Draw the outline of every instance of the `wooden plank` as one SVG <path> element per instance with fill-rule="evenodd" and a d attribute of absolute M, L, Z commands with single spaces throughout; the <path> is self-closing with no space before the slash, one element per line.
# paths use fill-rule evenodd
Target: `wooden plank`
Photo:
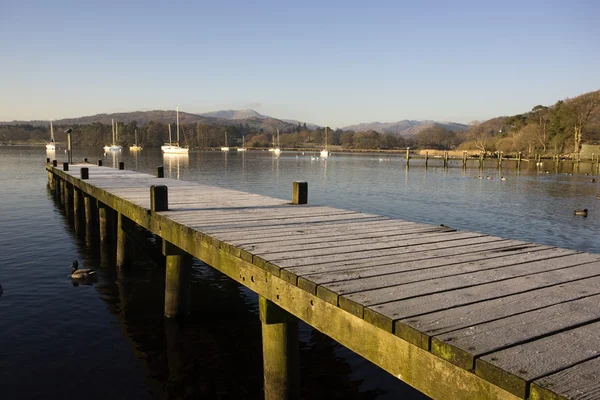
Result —
<path fill-rule="evenodd" d="M 270 261 L 276 263 L 283 260 L 292 259 L 301 259 L 318 256 L 322 257 L 329 255 L 347 257 L 349 253 L 360 253 L 361 258 L 367 250 L 371 252 L 381 250 L 385 250 L 440 242 L 481 237 L 486 235 L 477 233 L 463 232 L 433 232 L 408 235 L 402 239 L 394 238 L 390 240 L 379 240 L 360 245 L 352 246 L 347 246 L 344 248 L 309 250 L 304 250 L 277 252 L 260 252 L 256 251 L 252 253 Z"/>
<path fill-rule="evenodd" d="M 486 254 L 470 255 L 479 258 L 465 262 L 465 256 L 449 256 L 443 259 L 424 260 L 417 262 L 400 263 L 382 268 L 373 268 L 358 276 L 353 273 L 345 279 L 340 279 L 322 285 L 329 290 L 342 294 L 372 290 L 440 278 L 452 279 L 456 276 L 458 282 L 462 275 L 469 274 L 463 278 L 473 281 L 485 279 L 486 271 L 490 269 L 493 276 L 497 271 L 506 274 L 506 270 L 502 268 L 539 260 L 549 260 L 553 258 L 578 253 L 571 250 L 539 246 L 533 248 L 529 247 L 513 253 L 503 253 L 495 257 L 490 257 Z M 528 274 L 536 271 L 535 267 L 552 269 L 549 264 L 533 264 L 533 270 L 529 270 L 527 265 L 518 267 L 517 273 Z M 438 280 L 429 283 L 435 285 L 441 290 L 444 281 Z"/>
<path fill-rule="evenodd" d="M 600 294 L 600 276 L 566 283 L 557 286 L 552 286 L 519 293 L 516 294 L 439 311 L 433 310 L 429 313 L 396 321 L 394 331 L 396 335 L 425 349 L 430 349 L 430 340 L 434 336 L 480 324 L 527 312 L 593 295 Z"/>
<path fill-rule="evenodd" d="M 598 255 L 586 254 L 581 254 L 579 259 L 574 261 L 575 266 L 501 281 L 458 289 L 447 292 L 436 293 L 409 298 L 405 298 L 382 304 L 376 304 L 364 309 L 364 318 L 382 329 L 392 330 L 394 321 L 400 319 L 409 318 L 436 311 L 488 300 L 528 291 L 539 288 L 551 286 L 557 286 L 564 283 L 600 275 L 600 269 L 595 261 Z"/>
<path fill-rule="evenodd" d="M 448 248 L 453 248 L 463 246 L 502 241 L 506 240 L 490 236 L 484 236 L 467 237 L 460 239 L 445 241 L 430 242 L 418 245 L 381 250 L 365 251 L 355 254 L 351 259 L 346 256 L 334 255 L 309 257 L 301 258 L 276 260 L 277 265 L 283 268 L 289 268 L 292 272 L 294 267 L 313 265 L 321 265 L 329 263 L 336 264 L 346 262 L 345 266 L 349 265 L 356 266 L 360 260 L 371 262 L 374 257 L 390 257 L 397 261 L 400 256 L 403 258 L 409 253 L 418 253 L 421 257 L 423 251 L 431 251 Z"/>
<path fill-rule="evenodd" d="M 542 378 L 537 380 L 531 384 L 530 395 L 530 400 L 588 400 L 600 398 L 600 357 L 581 363 L 557 373 Z"/>
<path fill-rule="evenodd" d="M 448 232 L 441 227 L 434 227 L 427 229 L 422 228 L 391 235 L 387 233 L 382 236 L 378 235 L 368 235 L 365 237 L 341 237 L 331 241 L 303 239 L 290 243 L 278 243 L 274 245 L 270 243 L 253 245 L 237 246 L 241 249 L 263 257 L 263 255 L 274 255 L 283 253 L 287 256 L 290 255 L 294 258 L 296 254 L 303 254 L 300 256 L 310 256 L 322 254 L 331 254 L 337 252 L 345 253 L 349 251 L 360 251 L 368 249 L 384 248 L 388 248 L 412 244 L 414 239 L 421 239 L 426 240 L 433 237 L 439 237 Z"/>
<path fill-rule="evenodd" d="M 542 377 L 558 372 L 572 366 L 595 358 L 600 355 L 600 321 L 572 329 L 490 354 L 476 360 L 475 371 L 477 375 L 494 384 L 524 399 L 528 393 L 528 387 L 531 382 Z"/>
<path fill-rule="evenodd" d="M 350 312 L 355 312 L 356 309 L 361 309 L 366 306 L 393 302 L 399 300 L 469 287 L 482 285 L 496 282 L 501 285 L 505 281 L 509 280 L 514 282 L 515 279 L 522 276 L 526 279 L 531 279 L 536 276 L 577 265 L 598 260 L 599 256 L 582 253 L 577 253 L 554 258 L 549 261 L 545 260 L 529 262 L 525 264 L 513 264 L 505 267 L 459 275 L 450 276 L 441 278 L 368 290 L 345 294 L 339 296 L 339 306 Z M 317 290 L 317 295 L 322 298 L 329 298 L 331 292 L 320 286 Z"/>
<path fill-rule="evenodd" d="M 475 359 L 489 353 L 539 338 L 568 329 L 600 320 L 600 310 L 598 306 L 600 296 L 596 295 L 512 316 L 469 327 L 434 337 L 431 344 L 431 352 L 465 369 L 474 369 Z"/>

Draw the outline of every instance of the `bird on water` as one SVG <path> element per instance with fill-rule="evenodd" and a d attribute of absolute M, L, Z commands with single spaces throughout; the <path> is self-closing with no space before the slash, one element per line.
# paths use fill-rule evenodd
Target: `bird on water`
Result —
<path fill-rule="evenodd" d="M 72 268 L 72 272 L 70 276 L 73 279 L 85 279 L 96 276 L 95 275 L 96 271 L 92 269 L 79 269 L 78 266 L 79 266 L 78 261 L 74 260 L 71 267 Z"/>
<path fill-rule="evenodd" d="M 578 209 L 574 210 L 574 215 L 587 217 L 588 213 L 588 209 Z"/>

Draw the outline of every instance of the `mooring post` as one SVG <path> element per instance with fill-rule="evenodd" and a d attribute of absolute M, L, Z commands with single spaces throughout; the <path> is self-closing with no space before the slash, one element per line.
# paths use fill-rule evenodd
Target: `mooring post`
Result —
<path fill-rule="evenodd" d="M 168 211 L 168 187 L 164 185 L 152 185 L 150 189 L 151 205 L 151 211 L 153 212 Z"/>
<path fill-rule="evenodd" d="M 131 239 L 127 236 L 127 228 L 131 226 L 132 222 L 126 218 L 123 214 L 119 212 L 117 216 L 117 243 L 116 266 L 119 267 L 124 267 L 130 264 L 133 255 L 132 253 L 134 249 L 133 248 Z"/>
<path fill-rule="evenodd" d="M 103 164 L 103 160 L 101 159 L 100 158 L 97 162 L 98 167 L 99 166 L 102 166 Z"/>
<path fill-rule="evenodd" d="M 158 178 L 164 178 L 164 168 L 163 166 L 159 166 L 157 167 L 156 176 Z"/>
<path fill-rule="evenodd" d="M 467 151 L 463 151 L 462 158 L 462 168 L 465 169 L 466 169 L 467 163 Z"/>
<path fill-rule="evenodd" d="M 410 154 L 410 147 L 407 147 L 406 150 L 406 164 L 407 168 L 409 166 Z"/>
<path fill-rule="evenodd" d="M 271 301 L 259 295 L 259 312 L 262 329 L 264 384 L 264 396 L 265 400 L 299 399 L 299 371 L 298 364 L 299 354 L 298 319 Z"/>
<path fill-rule="evenodd" d="M 308 182 L 301 182 L 295 181 L 293 182 L 292 199 L 292 204 L 298 205 L 303 204 L 307 204 L 308 200 Z"/>
<path fill-rule="evenodd" d="M 109 224 L 108 207 L 103 202 L 97 201 L 98 215 L 99 228 L 100 238 L 100 242 L 104 242 L 108 241 L 109 233 Z"/>
<path fill-rule="evenodd" d="M 428 166 L 428 152 L 426 149 L 425 156 L 425 168 L 429 167 Z"/>
<path fill-rule="evenodd" d="M 483 169 L 483 152 L 480 152 L 479 161 L 479 169 Z"/>
<path fill-rule="evenodd" d="M 88 161 L 88 158 L 84 158 L 83 160 L 85 164 L 86 163 L 87 165 Z"/>
<path fill-rule="evenodd" d="M 517 154 L 517 170 L 519 170 L 521 165 L 521 154 L 523 154 L 519 151 Z"/>
<path fill-rule="evenodd" d="M 82 180 L 85 180 L 89 179 L 89 168 L 87 167 L 82 167 L 80 171 L 80 176 Z"/>
<path fill-rule="evenodd" d="M 164 315 L 168 318 L 184 317 L 189 314 L 191 281 L 192 256 L 166 240 L 162 240 L 163 253 L 166 257 L 166 270 Z"/>
<path fill-rule="evenodd" d="M 63 171 L 69 171 L 69 164 L 68 162 L 64 162 L 63 165 Z"/>
<path fill-rule="evenodd" d="M 58 161 L 57 160 L 53 160 L 52 162 L 52 166 L 55 167 L 59 166 L 58 165 Z"/>
<path fill-rule="evenodd" d="M 446 149 L 444 152 L 444 168 L 448 168 L 448 152 Z"/>
<path fill-rule="evenodd" d="M 50 160 L 51 162 L 50 158 L 46 158 L 46 164 L 50 164 Z"/>
<path fill-rule="evenodd" d="M 121 161 L 119 163 L 119 170 L 124 170 L 124 163 L 125 162 Z"/>

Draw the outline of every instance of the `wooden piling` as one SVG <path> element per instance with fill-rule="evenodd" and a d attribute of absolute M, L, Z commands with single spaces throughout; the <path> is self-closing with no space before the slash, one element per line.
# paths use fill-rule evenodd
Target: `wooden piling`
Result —
<path fill-rule="evenodd" d="M 57 160 L 53 160 L 52 162 L 52 166 L 55 167 L 59 166 L 58 165 L 58 161 Z"/>
<path fill-rule="evenodd" d="M 425 168 L 429 167 L 428 166 L 428 151 L 426 151 L 425 154 Z"/>
<path fill-rule="evenodd" d="M 462 158 L 462 168 L 465 169 L 466 169 L 467 163 L 467 158 L 468 154 L 467 151 L 463 151 Z"/>
<path fill-rule="evenodd" d="M 125 162 L 121 161 L 120 160 L 118 169 L 120 170 L 124 170 L 124 163 Z"/>
<path fill-rule="evenodd" d="M 100 238 L 100 242 L 106 242 L 108 241 L 110 229 L 109 224 L 108 208 L 103 202 L 97 201 L 98 214 L 98 218 Z"/>
<path fill-rule="evenodd" d="M 259 311 L 262 329 L 264 384 L 264 400 L 299 399 L 299 381 L 298 356 L 299 352 L 298 329 L 298 320 L 293 316 L 274 303 L 259 295 Z"/>
<path fill-rule="evenodd" d="M 46 158 L 46 164 L 50 164 L 50 160 L 51 162 L 50 158 Z"/>
<path fill-rule="evenodd" d="M 189 313 L 191 281 L 192 256 L 167 241 L 163 240 L 163 253 L 166 257 L 165 298 L 164 313 L 165 317 L 169 318 L 186 317 Z"/>
<path fill-rule="evenodd" d="M 73 215 L 75 231 L 78 233 L 82 232 L 85 225 L 84 222 L 84 205 L 83 194 L 79 188 L 73 186 Z"/>
<path fill-rule="evenodd" d="M 307 204 L 308 198 L 308 186 L 307 182 L 301 182 L 295 181 L 297 182 L 293 182 L 292 199 L 292 204 L 299 205 L 303 204 Z"/>
<path fill-rule="evenodd" d="M 103 160 L 99 159 L 97 162 L 97 164 L 98 166 L 102 166 L 103 164 Z"/>
<path fill-rule="evenodd" d="M 63 171 L 69 171 L 69 164 L 68 162 L 64 162 L 63 165 Z"/>
<path fill-rule="evenodd" d="M 406 152 L 406 164 L 407 168 L 409 166 L 410 154 L 410 148 L 407 147 Z"/>
<path fill-rule="evenodd" d="M 82 180 L 84 180 L 89 179 L 89 168 L 85 167 L 82 167 L 80 171 L 80 176 Z"/>
<path fill-rule="evenodd" d="M 168 211 L 168 190 L 167 186 L 163 185 L 152 185 L 150 189 L 151 205 L 151 212 Z"/>
<path fill-rule="evenodd" d="M 117 216 L 117 242 L 116 265 L 118 267 L 124 267 L 130 264 L 132 254 L 133 250 L 131 241 L 126 233 L 128 224 L 131 225 L 131 221 L 126 218 L 123 214 L 119 212 Z"/>
<path fill-rule="evenodd" d="M 443 164 L 444 168 L 448 168 L 448 151 L 444 151 L 444 162 Z"/>
<path fill-rule="evenodd" d="M 479 169 L 483 169 L 484 161 L 483 163 L 484 157 L 483 152 L 480 152 L 479 159 Z"/>
<path fill-rule="evenodd" d="M 156 174 L 157 178 L 164 178 L 164 167 L 162 166 L 158 166 L 157 169 Z"/>
<path fill-rule="evenodd" d="M 90 226 L 94 224 L 95 224 L 96 220 L 95 215 L 97 215 L 97 209 L 96 204 L 93 197 L 91 197 L 88 195 L 84 195 L 84 211 L 86 226 Z"/>

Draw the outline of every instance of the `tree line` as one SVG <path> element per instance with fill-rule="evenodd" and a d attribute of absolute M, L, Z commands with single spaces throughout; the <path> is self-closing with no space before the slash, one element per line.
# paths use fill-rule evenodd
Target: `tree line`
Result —
<path fill-rule="evenodd" d="M 562 100 L 549 107 L 538 105 L 526 113 L 512 116 L 495 118 L 481 123 L 472 123 L 466 131 L 453 131 L 436 124 L 426 127 L 414 136 L 405 138 L 399 135 L 371 131 L 359 132 L 325 128 L 310 129 L 303 125 L 292 126 L 276 134 L 274 130 L 254 129 L 247 124 L 227 125 L 197 123 L 180 125 L 180 144 L 195 148 L 214 148 L 224 146 L 241 146 L 244 141 L 249 148 L 265 148 L 273 146 L 279 138 L 279 146 L 292 149 L 321 148 L 325 145 L 325 130 L 327 129 L 327 143 L 340 149 L 385 150 L 404 149 L 473 150 L 487 153 L 502 152 L 506 154 L 519 152 L 549 154 L 578 153 L 583 143 L 600 143 L 600 91 L 595 91 L 570 99 Z M 136 142 L 143 147 L 158 147 L 169 141 L 168 124 L 153 121 L 140 125 L 135 121 L 117 123 L 118 137 L 117 144 L 128 147 Z M 112 126 L 96 122 L 71 126 L 55 126 L 55 137 L 58 142 L 66 142 L 65 129 L 72 128 L 72 141 L 74 146 L 103 146 L 112 143 Z M 0 141 L 4 144 L 17 142 L 41 143 L 49 140 L 49 128 L 22 123 L 22 125 L 0 125 Z M 172 141 L 175 141 L 175 129 L 172 123 Z"/>

